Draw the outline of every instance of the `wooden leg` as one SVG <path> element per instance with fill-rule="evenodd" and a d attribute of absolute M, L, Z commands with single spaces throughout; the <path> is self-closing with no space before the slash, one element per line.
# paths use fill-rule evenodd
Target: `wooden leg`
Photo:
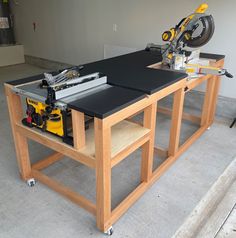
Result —
<path fill-rule="evenodd" d="M 144 110 L 144 115 L 143 126 L 149 129 L 150 129 L 150 138 L 142 147 L 142 155 L 141 174 L 141 182 L 148 182 L 150 179 L 152 175 L 153 162 L 154 148 L 155 130 L 156 124 L 156 120 L 157 104 L 155 103 L 153 103 Z"/>
<path fill-rule="evenodd" d="M 97 226 L 100 230 L 104 232 L 108 230 L 111 225 L 109 222 L 111 215 L 111 128 L 105 126 L 103 121 L 99 119 L 95 118 L 94 121 L 95 145 L 96 172 L 96 211 Z"/>
<path fill-rule="evenodd" d="M 221 77 L 222 76 L 213 76 L 214 80 L 214 86 L 212 99 L 212 103 L 210 107 L 209 125 L 210 126 L 214 121 L 215 114 L 217 105 L 217 100 L 220 87 Z M 223 59 L 213 64 L 214 68 L 215 67 L 223 68 L 224 66 L 224 61 Z"/>
<path fill-rule="evenodd" d="M 16 155 L 20 173 L 23 180 L 27 180 L 27 179 L 31 178 L 31 167 L 28 148 L 28 143 L 26 137 L 25 137 L 16 130 L 16 123 L 20 123 L 23 118 L 22 108 L 21 101 L 20 97 L 12 92 L 11 89 L 6 86 L 5 89 L 7 97 L 7 99 L 9 114 L 12 130 L 14 140 L 15 144 Z"/>
<path fill-rule="evenodd" d="M 215 80 L 213 95 L 212 103 L 210 111 L 209 124 L 212 124 L 214 120 L 216 110 L 217 102 L 218 95 L 220 87 L 221 77 L 219 76 L 215 76 L 214 80 Z"/>
<path fill-rule="evenodd" d="M 175 92 L 174 97 L 173 107 L 172 114 L 172 118 L 170 134 L 170 138 L 168 154 L 170 156 L 174 156 L 178 150 L 179 146 L 180 134 L 182 118 L 184 102 L 184 97 L 185 95 L 184 88 L 182 88 Z"/>
<path fill-rule="evenodd" d="M 213 100 L 215 85 L 215 78 L 213 75 L 212 77 L 208 79 L 207 84 L 206 93 L 205 95 L 203 107 L 201 119 L 201 126 L 208 126 L 211 114 L 211 108 Z"/>
<path fill-rule="evenodd" d="M 85 146 L 85 118 L 84 113 L 82 113 L 78 111 L 72 110 L 72 117 L 73 135 L 73 139 L 74 147 L 75 149 L 79 149 Z"/>

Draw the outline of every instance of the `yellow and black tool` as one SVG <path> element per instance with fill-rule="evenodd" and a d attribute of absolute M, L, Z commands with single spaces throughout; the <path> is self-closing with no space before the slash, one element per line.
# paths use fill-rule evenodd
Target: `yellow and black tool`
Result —
<path fill-rule="evenodd" d="M 193 74 L 191 73 L 200 74 L 205 74 L 203 75 L 210 74 L 219 76 L 224 75 L 229 78 L 233 78 L 233 75 L 229 73 L 226 69 L 218 68 L 219 67 L 206 66 L 198 64 L 195 64 L 187 63 L 185 67 L 186 67 L 185 69 L 186 73 Z"/>
<path fill-rule="evenodd" d="M 173 40 L 175 37 L 177 33 L 175 29 L 176 28 L 172 28 L 168 31 L 165 31 L 162 35 L 162 40 L 165 41 L 169 41 L 169 42 Z"/>
<path fill-rule="evenodd" d="M 72 127 L 71 110 L 67 108 L 60 109 L 52 106 L 30 98 L 26 98 L 26 107 L 27 105 L 26 113 L 27 117 L 22 120 L 22 122 L 25 126 L 38 128 L 44 132 L 48 132 L 61 137 L 64 142 L 68 144 L 73 145 Z M 88 116 L 85 116 L 85 129 L 89 129 L 89 124 L 92 120 L 92 118 Z"/>
<path fill-rule="evenodd" d="M 48 132 L 52 133 L 58 136 L 62 137 L 66 136 L 67 125 L 65 121 L 66 120 L 65 118 L 70 114 L 70 111 L 64 111 L 60 109 L 56 108 L 52 108 L 52 107 L 41 102 L 33 100 L 34 99 L 27 98 L 26 101 L 27 107 L 26 111 L 27 117 L 22 120 L 23 124 L 28 126 L 31 127 L 36 127 Z M 66 117 L 65 116 L 66 113 Z"/>
<path fill-rule="evenodd" d="M 185 47 L 194 48 L 199 48 L 207 43 L 212 37 L 214 33 L 215 27 L 213 16 L 205 14 L 209 4 L 203 3 L 191 14 L 185 18 L 184 18 L 174 27 L 169 30 L 165 31 L 162 35 L 162 40 L 167 43 L 161 46 L 153 44 L 148 44 L 146 48 L 147 51 L 152 50 L 156 50 L 162 53 L 162 63 L 171 69 L 176 70 L 180 70 L 184 71 L 188 73 L 211 74 L 221 76 L 219 75 L 224 75 L 230 78 L 234 77 L 225 69 L 215 68 L 194 64 L 196 65 L 190 65 L 187 58 L 186 54 L 192 53 L 184 50 Z"/>
<path fill-rule="evenodd" d="M 205 13 L 209 6 L 205 3 L 199 6 L 195 11 L 195 12 L 180 21 L 175 27 L 170 29 L 171 30 L 165 31 L 162 35 L 162 40 L 169 43 L 165 45 L 166 46 L 162 49 L 163 63 L 166 64 L 172 64 L 173 54 L 180 54 L 183 49 L 186 46 L 193 48 L 197 48 L 202 46 L 206 44 L 212 37 L 215 29 L 214 20 L 211 15 L 206 15 Z"/>

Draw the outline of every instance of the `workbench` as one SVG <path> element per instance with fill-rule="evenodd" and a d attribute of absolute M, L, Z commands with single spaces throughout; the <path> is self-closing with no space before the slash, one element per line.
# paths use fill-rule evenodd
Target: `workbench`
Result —
<path fill-rule="evenodd" d="M 161 61 L 161 55 L 157 52 L 148 52 L 143 50 L 137 52 L 84 65 L 82 75 L 97 72 L 101 72 L 107 76 L 109 86 L 103 90 L 76 100 L 69 103 L 69 107 L 72 111 L 73 141 L 73 146 L 64 143 L 57 137 L 34 128 L 27 127 L 22 124 L 23 112 L 20 96 L 11 89 L 16 86 L 23 85 L 43 78 L 43 74 L 6 83 L 5 87 L 18 164 L 21 177 L 25 182 L 33 178 L 45 184 L 85 209 L 95 216 L 98 229 L 111 234 L 111 227 L 144 192 L 167 170 L 188 147 L 210 127 L 213 122 L 216 108 L 216 104 L 220 82 L 220 77 L 209 75 L 202 76 L 188 81 L 186 73 L 155 69 L 155 64 Z M 96 205 L 82 196 L 45 175 L 42 170 L 66 156 L 96 170 Z M 126 197 L 115 209 L 111 210 L 111 172 L 113 167 L 117 165 L 129 155 L 141 147 L 142 153 L 140 183 L 137 188 Z M 207 82 L 205 97 L 201 115 L 195 116 L 183 112 L 185 94 L 204 82 Z M 154 143 L 157 111 L 172 116 L 169 143 L 168 149 L 158 148 Z M 55 151 L 52 155 L 34 164 L 31 165 L 28 148 L 28 139 L 35 141 Z M 182 119 L 191 121 L 199 125 L 199 129 L 181 145 L 179 144 Z M 200 56 L 212 60 L 211 65 L 223 68 L 224 60 L 223 55 L 204 54 Z M 158 106 L 158 102 L 173 93 L 173 108 L 169 109 Z M 167 157 L 161 165 L 153 171 L 153 158 L 156 153 Z M 93 124 L 86 131 L 84 126 L 85 114 L 94 118 Z M 132 117 L 143 112 L 143 123 L 135 122 Z"/>

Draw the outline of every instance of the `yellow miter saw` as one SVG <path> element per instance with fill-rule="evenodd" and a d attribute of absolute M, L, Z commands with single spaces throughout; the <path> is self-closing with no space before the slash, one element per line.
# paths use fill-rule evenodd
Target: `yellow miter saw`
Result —
<path fill-rule="evenodd" d="M 193 48 L 199 48 L 204 45 L 207 44 L 212 37 L 214 33 L 215 27 L 214 20 L 212 16 L 205 13 L 208 8 L 207 4 L 203 2 L 195 11 L 195 12 L 183 19 L 173 28 L 167 31 L 162 34 L 162 40 L 169 43 L 164 45 L 160 46 L 153 44 L 148 44 L 146 50 L 159 49 L 162 55 L 162 64 L 169 67 L 170 69 L 179 70 L 183 70 L 188 73 L 195 73 L 221 75 L 225 75 L 231 78 L 234 77 L 226 71 L 228 70 L 213 67 L 209 67 L 209 65 L 202 65 L 195 59 L 199 58 L 200 51 L 198 50 L 193 52 L 184 50 L 186 47 Z"/>

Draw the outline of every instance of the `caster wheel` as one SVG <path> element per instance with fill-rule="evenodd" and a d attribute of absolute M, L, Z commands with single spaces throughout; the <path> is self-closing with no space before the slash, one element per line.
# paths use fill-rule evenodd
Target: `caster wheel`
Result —
<path fill-rule="evenodd" d="M 31 187 L 35 186 L 36 182 L 34 178 L 30 178 L 32 179 L 27 180 L 27 184 L 30 188 Z"/>
<path fill-rule="evenodd" d="M 106 235 L 111 236 L 112 235 L 114 231 L 112 225 L 105 233 Z"/>

